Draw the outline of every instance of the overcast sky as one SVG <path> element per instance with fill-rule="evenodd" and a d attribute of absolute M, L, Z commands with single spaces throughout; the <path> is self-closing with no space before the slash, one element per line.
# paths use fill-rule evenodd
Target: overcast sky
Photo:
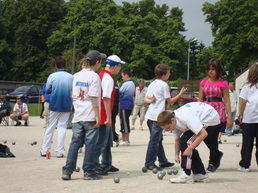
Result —
<path fill-rule="evenodd" d="M 212 34 L 211 36 L 210 24 L 205 22 L 206 16 L 203 15 L 202 9 L 202 5 L 204 2 L 208 2 L 213 4 L 219 0 L 155 0 L 156 4 L 162 5 L 163 4 L 167 4 L 170 8 L 174 7 L 178 7 L 183 10 L 184 14 L 183 15 L 183 22 L 184 20 L 186 30 L 188 30 L 183 34 L 186 36 L 186 40 L 188 40 L 192 38 L 197 38 L 199 42 L 201 42 L 205 44 L 205 46 L 210 46 L 213 39 Z M 122 1 L 133 2 L 138 2 L 139 0 L 114 0 L 118 5 L 122 5 Z"/>

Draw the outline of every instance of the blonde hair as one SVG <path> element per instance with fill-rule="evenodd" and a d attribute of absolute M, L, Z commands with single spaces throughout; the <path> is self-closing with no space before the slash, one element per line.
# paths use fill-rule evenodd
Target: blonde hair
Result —
<path fill-rule="evenodd" d="M 175 117 L 175 116 L 174 112 L 167 110 L 165 111 L 163 111 L 158 115 L 157 122 L 160 127 L 170 124 L 171 124 L 171 119 Z"/>

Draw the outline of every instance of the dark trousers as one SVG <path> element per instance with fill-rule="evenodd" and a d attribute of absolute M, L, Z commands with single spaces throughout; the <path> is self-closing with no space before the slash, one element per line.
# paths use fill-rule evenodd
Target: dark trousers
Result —
<path fill-rule="evenodd" d="M 168 161 L 165 154 L 164 148 L 162 142 L 163 141 L 162 128 L 159 127 L 157 123 L 157 121 L 148 120 L 147 123 L 148 126 L 150 131 L 150 137 L 149 141 L 146 155 L 145 166 L 149 166 L 154 165 L 155 162 L 157 157 L 160 164 L 164 164 L 168 163 Z"/>
<path fill-rule="evenodd" d="M 197 150 L 195 149 L 193 149 L 191 158 L 187 157 L 188 156 L 183 156 L 183 152 L 186 150 L 189 145 L 193 143 L 196 138 L 196 135 L 190 130 L 181 135 L 180 142 L 181 160 L 181 166 L 187 175 L 190 175 L 192 170 L 193 174 L 206 174 L 204 166 Z"/>
<path fill-rule="evenodd" d="M 206 128 L 208 135 L 204 140 L 204 141 L 206 145 L 209 149 L 210 153 L 209 160 L 209 164 L 212 164 L 214 166 L 218 165 L 220 155 L 220 151 L 218 149 L 218 135 L 221 129 L 222 123 L 218 124 L 220 125 L 212 126 L 210 126 Z"/>
<path fill-rule="evenodd" d="M 119 140 L 119 136 L 116 132 L 116 126 L 115 128 L 116 121 L 116 117 L 118 114 L 118 106 L 116 106 L 114 105 L 112 112 L 112 127 L 113 137 L 113 141 L 116 142 Z"/>
<path fill-rule="evenodd" d="M 241 160 L 238 164 L 242 167 L 249 168 L 251 164 L 252 150 L 253 150 L 254 142 L 254 138 L 256 138 L 256 153 L 255 153 L 257 165 L 258 163 L 258 123 L 243 123 L 242 126 L 242 143 L 241 156 Z"/>

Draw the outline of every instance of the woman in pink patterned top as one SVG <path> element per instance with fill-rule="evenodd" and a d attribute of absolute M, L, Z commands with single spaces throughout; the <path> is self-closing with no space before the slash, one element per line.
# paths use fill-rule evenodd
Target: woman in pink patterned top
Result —
<path fill-rule="evenodd" d="M 225 128 L 225 123 L 227 119 L 227 125 L 229 128 L 232 126 L 231 113 L 230 102 L 229 95 L 228 82 L 222 78 L 222 67 L 218 59 L 211 59 L 208 64 L 206 68 L 207 73 L 208 77 L 204 79 L 200 83 L 200 87 L 198 101 L 206 103 L 214 107 L 217 111 L 220 117 L 221 124 L 216 127 L 208 127 L 207 129 L 208 135 L 204 141 L 208 148 L 209 148 L 210 152 L 209 164 L 207 170 L 214 173 L 220 164 L 220 161 L 223 155 L 223 153 L 218 150 L 218 137 L 221 129 Z M 225 116 L 228 115 L 228 117 Z"/>

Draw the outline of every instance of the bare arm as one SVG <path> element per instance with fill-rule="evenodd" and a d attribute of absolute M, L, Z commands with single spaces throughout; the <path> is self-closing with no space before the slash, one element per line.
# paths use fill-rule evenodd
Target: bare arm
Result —
<path fill-rule="evenodd" d="M 203 98 L 202 86 L 200 85 L 199 89 L 198 102 L 203 102 L 204 99 Z"/>
<path fill-rule="evenodd" d="M 224 88 L 223 91 L 224 100 L 226 112 L 227 114 L 227 127 L 230 128 L 232 127 L 232 121 L 231 112 L 231 108 L 229 94 L 229 90 L 228 88 Z"/>
<path fill-rule="evenodd" d="M 187 92 L 187 88 L 183 87 L 182 87 L 178 95 L 174 97 L 166 99 L 169 104 L 172 104 L 176 102 L 181 96 L 186 90 Z"/>
<path fill-rule="evenodd" d="M 107 117 L 105 124 L 107 127 L 111 127 L 112 122 L 111 115 L 111 102 L 110 98 L 106 98 L 104 97 L 103 101 L 104 99 L 104 105 Z"/>
<path fill-rule="evenodd" d="M 176 163 L 180 163 L 180 159 L 179 155 L 180 151 L 180 138 L 179 138 L 175 140 L 175 161 Z"/>
<path fill-rule="evenodd" d="M 97 128 L 98 127 L 100 123 L 100 119 L 99 116 L 100 118 L 99 113 L 99 98 L 97 97 L 90 97 L 93 108 L 93 110 L 95 114 L 95 118 L 96 124 L 95 123 L 94 128 Z"/>
<path fill-rule="evenodd" d="M 242 99 L 242 101 L 240 109 L 240 114 L 238 118 L 239 122 L 242 123 L 243 117 L 243 113 L 244 113 L 247 101 L 247 100 Z"/>
<path fill-rule="evenodd" d="M 149 104 L 155 102 L 156 99 L 154 95 L 152 98 L 149 98 L 145 96 L 144 101 L 145 103 Z"/>
<path fill-rule="evenodd" d="M 184 152 L 183 155 L 189 157 L 193 156 L 192 155 L 192 150 L 198 146 L 207 136 L 208 135 L 206 130 L 203 127 L 197 135 L 197 137 L 195 141 L 189 146 L 187 148 Z"/>

